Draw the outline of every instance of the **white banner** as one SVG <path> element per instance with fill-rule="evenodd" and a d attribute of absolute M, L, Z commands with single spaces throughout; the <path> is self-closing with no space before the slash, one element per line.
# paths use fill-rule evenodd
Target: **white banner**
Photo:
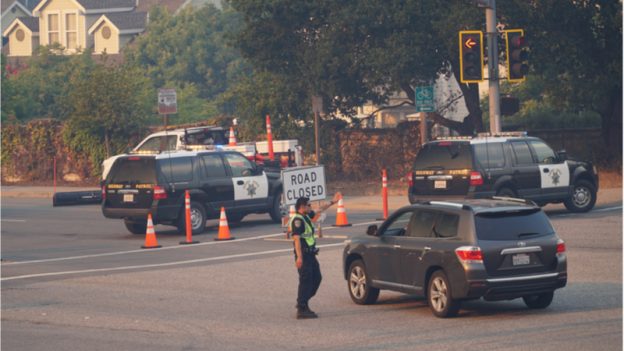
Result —
<path fill-rule="evenodd" d="M 326 198 L 327 190 L 325 181 L 324 166 L 313 166 L 311 167 L 298 167 L 283 169 L 281 173 L 283 187 L 284 201 L 286 205 L 294 205 L 299 197 L 308 197 L 312 201 L 322 200 Z"/>

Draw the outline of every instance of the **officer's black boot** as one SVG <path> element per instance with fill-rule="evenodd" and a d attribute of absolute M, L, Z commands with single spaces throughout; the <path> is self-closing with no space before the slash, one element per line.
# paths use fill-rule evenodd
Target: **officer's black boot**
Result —
<path fill-rule="evenodd" d="M 296 314 L 297 319 L 311 319 L 319 317 L 306 306 L 308 305 L 298 305 L 297 308 L 297 316 Z"/>
<path fill-rule="evenodd" d="M 305 307 L 306 310 L 315 315 L 316 315 L 316 313 L 310 309 L 308 304 L 306 304 Z"/>

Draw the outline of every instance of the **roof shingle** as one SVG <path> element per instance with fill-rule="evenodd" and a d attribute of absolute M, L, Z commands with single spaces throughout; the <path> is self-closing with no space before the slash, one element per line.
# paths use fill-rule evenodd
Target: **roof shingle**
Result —
<path fill-rule="evenodd" d="M 127 13 L 114 13 L 106 14 L 106 17 L 120 30 L 141 29 L 145 29 L 146 26 L 147 14 L 146 12 L 131 12 Z"/>

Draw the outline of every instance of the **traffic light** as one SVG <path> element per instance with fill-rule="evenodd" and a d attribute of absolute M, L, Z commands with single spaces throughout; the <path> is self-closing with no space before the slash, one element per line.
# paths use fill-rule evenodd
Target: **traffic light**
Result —
<path fill-rule="evenodd" d="M 524 80 L 529 68 L 527 61 L 528 59 L 528 53 L 523 29 L 512 29 L 505 31 L 506 37 L 506 48 L 507 62 L 508 80 L 511 82 L 519 82 Z"/>
<path fill-rule="evenodd" d="M 483 81 L 483 65 L 484 61 L 483 48 L 483 35 L 481 31 L 459 31 L 460 73 L 460 83 L 477 83 Z"/>

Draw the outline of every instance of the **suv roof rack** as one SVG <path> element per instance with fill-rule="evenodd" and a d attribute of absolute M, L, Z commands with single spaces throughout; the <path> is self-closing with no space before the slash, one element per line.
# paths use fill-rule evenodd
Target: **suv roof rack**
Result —
<path fill-rule="evenodd" d="M 431 205 L 439 205 L 452 207 L 461 209 L 466 210 L 472 210 L 472 207 L 468 205 L 464 204 L 457 203 L 445 201 L 426 201 L 422 203 L 424 204 Z"/>
<path fill-rule="evenodd" d="M 537 206 L 537 205 L 534 201 L 526 199 L 509 197 L 499 196 L 492 196 L 491 199 L 496 200 L 508 201 L 513 202 L 521 203 L 531 205 Z"/>
<path fill-rule="evenodd" d="M 525 131 L 511 131 L 509 132 L 491 133 L 489 132 L 479 133 L 478 132 L 477 137 L 525 137 L 529 134 Z"/>

